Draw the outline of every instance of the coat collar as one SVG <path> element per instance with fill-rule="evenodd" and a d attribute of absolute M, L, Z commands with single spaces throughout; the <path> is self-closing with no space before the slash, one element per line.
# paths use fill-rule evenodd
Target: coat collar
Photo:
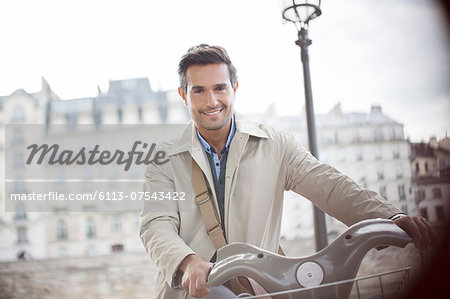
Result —
<path fill-rule="evenodd" d="M 195 122 L 191 119 L 179 136 L 172 140 L 170 148 L 168 150 L 168 154 L 169 156 L 178 154 L 184 152 L 188 151 L 192 154 L 193 148 L 202 147 L 196 135 Z M 236 128 L 236 132 L 260 138 L 268 138 L 267 133 L 263 130 L 259 124 L 255 122 L 250 120 L 241 114 L 235 113 Z"/>

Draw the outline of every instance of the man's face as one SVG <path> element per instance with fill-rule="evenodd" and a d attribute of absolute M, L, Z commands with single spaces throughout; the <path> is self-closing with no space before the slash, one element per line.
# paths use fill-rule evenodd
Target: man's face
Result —
<path fill-rule="evenodd" d="M 195 122 L 200 133 L 204 130 L 220 130 L 230 123 L 231 118 L 234 112 L 234 99 L 238 84 L 231 86 L 228 66 L 224 63 L 215 63 L 217 64 L 197 65 L 189 66 L 186 72 L 187 82 L 187 87 L 185 92 L 179 88 L 178 91 L 183 100 L 185 105 L 189 108 L 191 117 Z"/>

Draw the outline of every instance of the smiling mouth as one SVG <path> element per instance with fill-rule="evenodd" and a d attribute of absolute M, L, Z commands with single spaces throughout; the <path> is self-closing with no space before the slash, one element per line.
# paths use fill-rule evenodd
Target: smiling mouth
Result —
<path fill-rule="evenodd" d="M 219 114 L 223 109 L 224 108 L 216 110 L 206 112 L 206 111 L 204 112 L 202 112 L 208 116 L 214 116 Z"/>

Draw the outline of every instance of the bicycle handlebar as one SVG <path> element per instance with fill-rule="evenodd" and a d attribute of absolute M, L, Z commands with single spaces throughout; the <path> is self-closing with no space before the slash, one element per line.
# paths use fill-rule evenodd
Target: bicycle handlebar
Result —
<path fill-rule="evenodd" d="M 359 222 L 350 227 L 332 243 L 322 250 L 310 256 L 295 258 L 282 256 L 245 243 L 232 243 L 218 250 L 217 255 L 217 260 L 209 274 L 207 285 L 212 286 L 221 285 L 233 277 L 240 276 L 250 277 L 257 282 L 269 293 L 308 287 L 315 287 L 322 284 L 355 278 L 363 258 L 370 249 L 387 246 L 405 247 L 412 240 L 406 233 L 390 220 L 382 219 L 373 219 Z M 345 299 L 349 296 L 353 284 L 338 285 L 340 297 Z M 315 298 L 330 298 L 330 289 L 325 288 L 315 291 Z M 294 294 L 292 295 L 283 295 L 276 298 L 300 298 Z"/>

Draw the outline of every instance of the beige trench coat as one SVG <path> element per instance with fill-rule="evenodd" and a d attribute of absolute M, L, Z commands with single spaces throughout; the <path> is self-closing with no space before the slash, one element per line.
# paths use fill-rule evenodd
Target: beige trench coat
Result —
<path fill-rule="evenodd" d="M 319 162 L 307 151 L 296 143 L 292 136 L 264 125 L 253 122 L 236 113 L 236 132 L 230 147 L 226 169 L 225 196 L 225 232 L 229 242 L 246 242 L 276 253 L 279 243 L 284 190 L 291 190 L 309 199 L 322 210 L 349 225 L 365 219 L 374 218 L 387 218 L 401 211 L 375 193 L 364 189 L 329 165 Z M 170 161 L 162 165 L 150 165 L 146 172 L 145 192 L 162 192 L 166 197 L 169 192 L 178 192 L 177 197 L 185 192 L 185 201 L 176 201 L 167 199 L 146 201 L 142 210 L 140 236 L 147 251 L 159 270 L 156 289 L 157 298 L 185 298 L 186 292 L 172 289 L 173 281 L 179 265 L 186 256 L 193 252 L 208 262 L 215 253 L 215 249 L 208 235 L 198 208 L 194 202 L 194 193 L 191 181 L 191 156 L 197 162 L 205 174 L 210 187 L 214 190 L 213 178 L 206 155 L 196 135 L 194 123 L 192 120 L 179 137 L 159 145 L 159 150 L 164 150 L 169 156 Z M 215 204 L 218 205 L 213 191 Z M 169 193 L 168 198 L 175 195 Z"/>

